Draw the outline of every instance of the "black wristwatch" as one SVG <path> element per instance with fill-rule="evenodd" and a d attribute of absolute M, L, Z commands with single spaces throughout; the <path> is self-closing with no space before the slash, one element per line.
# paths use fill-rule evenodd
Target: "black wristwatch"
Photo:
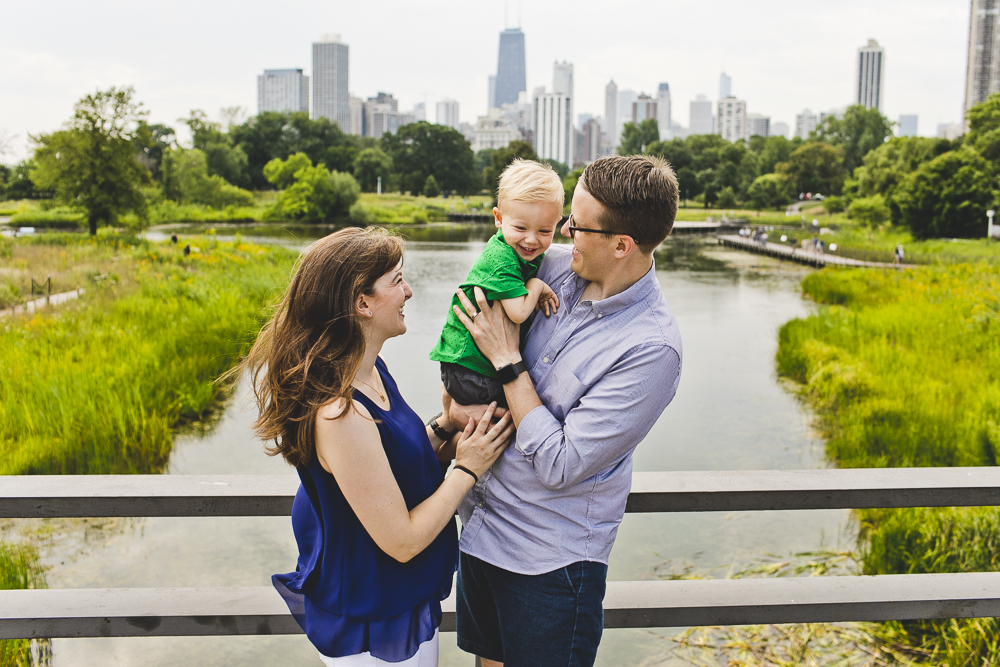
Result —
<path fill-rule="evenodd" d="M 434 416 L 427 424 L 439 439 L 446 442 L 458 431 L 452 431 L 450 432 L 444 429 L 437 423 L 437 419 L 443 415 L 443 411 Z"/>
<path fill-rule="evenodd" d="M 502 384 L 507 384 L 516 380 L 520 374 L 526 370 L 526 366 L 523 360 L 513 364 L 508 364 L 496 369 L 496 373 L 499 380 Z"/>

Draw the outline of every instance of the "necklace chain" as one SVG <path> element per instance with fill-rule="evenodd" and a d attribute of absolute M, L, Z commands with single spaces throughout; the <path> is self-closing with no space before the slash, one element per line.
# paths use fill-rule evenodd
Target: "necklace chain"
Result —
<path fill-rule="evenodd" d="M 360 382 L 373 390 L 379 397 L 382 402 L 386 402 L 387 399 L 385 395 L 374 386 L 364 381 L 357 377 L 353 378 L 359 382 Z"/>

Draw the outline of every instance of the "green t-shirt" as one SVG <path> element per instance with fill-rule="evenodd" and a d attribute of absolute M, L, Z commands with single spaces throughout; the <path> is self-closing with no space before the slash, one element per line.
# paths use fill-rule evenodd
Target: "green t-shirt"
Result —
<path fill-rule="evenodd" d="M 491 301 L 520 297 L 528 293 L 525 283 L 537 274 L 543 255 L 530 262 L 523 260 L 504 240 L 502 232 L 498 230 L 471 268 L 465 281 L 460 286 L 471 301 L 475 303 L 473 287 L 478 286 L 483 290 L 487 299 Z M 495 368 L 483 356 L 469 333 L 450 306 L 447 318 L 438 343 L 430 353 L 430 360 L 459 364 L 484 376 L 496 377 Z M 452 299 L 452 306 L 461 304 L 456 294 Z"/>

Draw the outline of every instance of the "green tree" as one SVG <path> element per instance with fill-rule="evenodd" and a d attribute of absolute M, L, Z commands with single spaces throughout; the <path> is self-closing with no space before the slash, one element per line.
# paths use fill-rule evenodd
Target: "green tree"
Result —
<path fill-rule="evenodd" d="M 294 172 L 293 183 L 281 192 L 268 217 L 275 219 L 290 219 L 312 221 L 328 221 L 347 216 L 352 206 L 360 197 L 360 188 L 351 174 L 327 171 L 324 163 L 315 166 L 301 167 Z M 276 181 L 283 172 L 278 166 L 270 168 L 270 173 Z"/>
<path fill-rule="evenodd" d="M 423 193 L 424 197 L 433 198 L 441 196 L 441 190 L 436 180 L 433 175 L 428 175 L 423 188 Z"/>
<path fill-rule="evenodd" d="M 185 150 L 177 148 L 165 153 L 162 162 L 164 196 L 179 202 L 200 204 L 220 209 L 230 206 L 252 206 L 255 202 L 252 194 L 231 184 L 218 175 L 209 175 L 205 153 L 198 149 Z"/>
<path fill-rule="evenodd" d="M 877 229 L 890 220 L 891 215 L 884 198 L 879 195 L 855 199 L 848 208 L 848 216 L 863 226 L 872 229 Z"/>
<path fill-rule="evenodd" d="M 585 169 L 581 168 L 573 171 L 568 174 L 562 179 L 564 192 L 564 205 L 570 205 L 578 182 Z"/>
<path fill-rule="evenodd" d="M 897 189 L 894 198 L 899 208 L 901 222 L 910 228 L 915 237 L 923 239 L 944 237 L 973 238 L 985 236 L 986 228 L 985 212 L 997 204 L 996 181 L 991 175 L 991 164 L 968 146 L 936 157 L 906 177 Z"/>
<path fill-rule="evenodd" d="M 822 193 L 827 195 L 840 193 L 844 178 L 843 159 L 841 150 L 828 144 L 817 142 L 811 142 L 803 145 L 792 153 L 787 162 L 779 163 L 776 167 L 776 172 L 787 179 L 794 192 L 803 192 Z"/>
<path fill-rule="evenodd" d="M 1000 171 L 1000 93 L 995 93 L 982 103 L 975 105 L 967 111 L 966 116 L 969 123 L 969 130 L 965 136 L 965 143 L 974 148 L 986 159 L 992 163 L 996 171 Z"/>
<path fill-rule="evenodd" d="M 770 173 L 757 177 L 751 185 L 748 191 L 748 198 L 750 206 L 755 210 L 772 209 L 781 209 L 789 204 L 791 199 L 787 182 L 783 177 L 777 174 Z"/>
<path fill-rule="evenodd" d="M 378 178 L 381 177 L 383 190 L 388 190 L 389 181 L 392 174 L 393 162 L 391 157 L 379 148 L 368 148 L 360 151 L 354 160 L 353 171 L 355 178 L 364 192 L 377 192 Z"/>
<path fill-rule="evenodd" d="M 852 174 L 855 168 L 861 165 L 865 156 L 871 151 L 884 144 L 887 139 L 891 137 L 894 123 L 890 121 L 875 108 L 866 108 L 861 105 L 852 105 L 846 109 L 842 119 L 829 115 L 816 130 L 812 139 L 842 148 L 843 154 L 843 164 L 847 174 Z"/>
<path fill-rule="evenodd" d="M 281 191 L 289 187 L 295 182 L 295 175 L 300 169 L 313 167 L 313 163 L 305 153 L 298 152 L 284 160 L 276 158 L 264 165 L 263 173 L 267 180 Z"/>
<path fill-rule="evenodd" d="M 570 172 L 568 165 L 553 159 L 542 159 L 541 162 L 549 166 L 554 170 L 561 180 L 565 178 Z"/>
<path fill-rule="evenodd" d="M 444 193 L 470 194 L 478 190 L 480 183 L 474 171 L 475 157 L 470 144 L 461 133 L 452 128 L 423 121 L 402 126 L 395 135 L 385 134 L 381 141 L 383 150 L 392 157 L 395 171 L 399 179 L 400 189 L 415 194 L 421 192 L 428 176 L 433 174 Z"/>
<path fill-rule="evenodd" d="M 506 147 L 496 150 L 492 153 L 490 166 L 484 170 L 482 179 L 484 187 L 488 188 L 496 201 L 500 175 L 516 158 L 538 161 L 540 160 L 531 144 L 516 139 Z"/>
<path fill-rule="evenodd" d="M 675 138 L 675 139 L 664 141 L 655 141 L 649 144 L 646 148 L 646 152 L 652 155 L 656 155 L 665 159 L 678 174 L 681 169 L 691 166 L 693 158 L 691 151 L 683 139 Z"/>
<path fill-rule="evenodd" d="M 760 174 L 766 174 L 773 173 L 777 164 L 788 161 L 792 152 L 798 147 L 794 142 L 789 140 L 783 136 L 771 136 L 762 142 L 758 151 L 760 158 L 759 166 Z"/>
<path fill-rule="evenodd" d="M 682 199 L 687 200 L 697 196 L 702 191 L 698 180 L 697 173 L 690 167 L 681 167 L 676 173 L 679 189 L 679 195 Z"/>
<path fill-rule="evenodd" d="M 720 208 L 732 208 L 737 206 L 737 201 L 736 194 L 732 187 L 726 186 L 719 191 L 717 202 L 717 206 Z"/>
<path fill-rule="evenodd" d="M 484 169 L 486 169 L 491 164 L 491 157 L 495 149 L 487 148 L 476 152 L 475 159 L 474 169 L 476 173 L 481 175 Z"/>
<path fill-rule="evenodd" d="M 847 209 L 844 201 L 841 197 L 833 196 L 829 196 L 823 202 L 823 208 L 830 214 L 834 214 L 842 212 Z"/>
<path fill-rule="evenodd" d="M 219 124 L 209 121 L 206 114 L 200 110 L 191 110 L 189 118 L 180 120 L 188 125 L 191 131 L 194 148 L 201 150 L 205 155 L 209 174 L 220 176 L 228 182 L 239 187 L 249 187 L 251 183 L 249 168 L 248 157 L 242 148 L 233 144 L 232 139 L 228 133 L 223 132 Z"/>
<path fill-rule="evenodd" d="M 136 159 L 135 139 L 139 121 L 147 114 L 135 100 L 132 87 L 113 88 L 83 97 L 74 107 L 74 114 L 63 130 L 31 137 L 36 145 L 35 159 L 38 167 L 31 171 L 31 179 L 38 188 L 52 190 L 60 201 L 82 208 L 85 212 L 90 235 L 95 235 L 99 225 L 114 225 L 120 215 L 133 211 L 142 223 L 147 220 L 147 204 L 142 188 L 151 183 L 149 171 Z"/>
<path fill-rule="evenodd" d="M 52 198 L 54 194 L 51 190 L 42 190 L 37 187 L 31 178 L 31 172 L 37 168 L 37 164 L 34 159 L 25 159 L 9 169 L 6 179 L 5 198 L 13 200 L 30 199 L 45 199 Z"/>
<path fill-rule="evenodd" d="M 645 152 L 646 148 L 659 140 L 659 132 L 657 120 L 652 117 L 637 124 L 629 122 L 624 124 L 620 141 L 617 151 L 619 155 L 633 155 Z"/>

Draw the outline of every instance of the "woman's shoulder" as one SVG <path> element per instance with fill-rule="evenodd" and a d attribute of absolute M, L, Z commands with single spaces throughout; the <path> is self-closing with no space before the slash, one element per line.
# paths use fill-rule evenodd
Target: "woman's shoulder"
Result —
<path fill-rule="evenodd" d="M 355 429 L 364 424 L 374 424 L 370 411 L 360 401 L 352 400 L 349 406 L 347 400 L 341 397 L 337 397 L 319 408 L 317 412 L 317 424 L 321 426 L 330 425 L 334 430 L 347 429 Z"/>

